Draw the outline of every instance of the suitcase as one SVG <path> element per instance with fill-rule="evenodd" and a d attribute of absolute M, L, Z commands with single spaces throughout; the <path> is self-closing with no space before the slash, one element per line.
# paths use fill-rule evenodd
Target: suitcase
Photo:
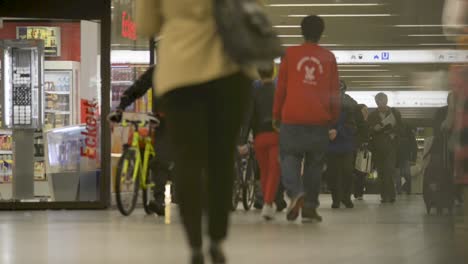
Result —
<path fill-rule="evenodd" d="M 425 158 L 429 159 L 428 165 L 424 173 L 423 186 L 423 196 L 427 211 L 428 214 L 431 214 L 432 209 L 436 209 L 439 215 L 443 214 L 444 210 L 448 210 L 448 214 L 452 214 L 453 210 L 455 197 L 454 192 L 455 188 L 452 170 L 452 164 L 453 160 L 447 147 L 448 137 L 443 133 L 439 138 L 435 138 L 430 150 Z"/>

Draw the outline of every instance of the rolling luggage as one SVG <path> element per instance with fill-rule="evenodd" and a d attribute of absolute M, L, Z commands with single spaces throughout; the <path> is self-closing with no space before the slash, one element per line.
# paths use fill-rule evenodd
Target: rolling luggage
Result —
<path fill-rule="evenodd" d="M 423 196 L 427 211 L 429 215 L 434 207 L 436 209 L 438 214 L 443 214 L 444 209 L 447 209 L 449 214 L 452 214 L 454 203 L 454 182 L 452 168 L 453 159 L 448 147 L 448 139 L 447 135 L 442 133 L 439 137 L 434 138 L 433 144 L 424 158 L 429 160 L 428 165 L 424 173 L 423 186 Z"/>

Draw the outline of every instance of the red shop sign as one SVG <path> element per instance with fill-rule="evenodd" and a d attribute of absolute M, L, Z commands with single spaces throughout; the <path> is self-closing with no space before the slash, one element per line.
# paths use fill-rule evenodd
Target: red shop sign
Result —
<path fill-rule="evenodd" d="M 122 14 L 122 29 L 121 33 L 122 37 L 133 40 L 137 40 L 136 25 L 137 24 L 133 21 L 128 13 L 124 11 Z"/>

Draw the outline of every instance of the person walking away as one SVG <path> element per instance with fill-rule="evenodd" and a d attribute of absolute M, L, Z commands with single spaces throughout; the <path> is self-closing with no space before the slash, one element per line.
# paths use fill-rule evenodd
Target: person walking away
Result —
<path fill-rule="evenodd" d="M 221 37 L 218 32 L 213 13 L 213 1 L 203 0 L 140 0 L 136 2 L 137 10 L 137 28 L 140 36 L 149 37 L 162 36 L 158 46 L 158 66 L 154 77 L 156 85 L 155 95 L 161 98 L 162 109 L 166 112 L 168 131 L 171 137 L 176 166 L 175 171 L 177 194 L 183 226 L 191 249 L 191 264 L 204 263 L 202 227 L 202 207 L 207 209 L 207 229 L 210 241 L 209 253 L 214 264 L 226 263 L 226 258 L 222 249 L 222 243 L 228 235 L 228 225 L 234 175 L 234 156 L 243 113 L 252 82 L 257 74 L 234 63 L 225 52 Z"/>
<path fill-rule="evenodd" d="M 376 95 L 375 99 L 378 109 L 369 115 L 369 124 L 371 136 L 371 147 L 380 183 L 381 203 L 393 203 L 396 201 L 396 197 L 394 181 L 394 177 L 396 169 L 396 160 L 398 141 L 399 130 L 401 126 L 401 115 L 398 110 L 395 109 L 388 106 L 388 96 L 384 93 L 380 93 Z"/>
<path fill-rule="evenodd" d="M 418 148 L 415 134 L 413 130 L 409 124 L 403 122 L 400 135 L 398 150 L 398 156 L 397 154 L 399 172 L 398 176 L 396 180 L 396 189 L 398 194 L 402 194 L 404 192 L 409 195 L 412 189 L 411 164 L 412 163 L 416 162 Z M 404 180 L 404 183 L 401 182 Z"/>
<path fill-rule="evenodd" d="M 160 216 L 165 216 L 165 188 L 174 165 L 171 153 L 171 149 L 166 131 L 166 122 L 163 113 L 157 112 L 156 102 L 153 105 L 153 110 L 157 115 L 160 122 L 159 126 L 155 130 L 156 138 L 154 148 L 157 154 L 155 158 L 150 163 L 153 180 L 155 184 L 153 191 L 154 200 L 150 201 L 149 207 L 151 211 Z M 127 89 L 124 92 L 120 99 L 120 103 L 116 108 L 109 116 L 109 121 L 120 123 L 121 121 L 124 110 L 139 98 L 145 95 L 150 88 L 153 87 L 153 78 L 155 67 L 153 65 L 147 70 Z M 174 183 L 170 188 L 174 190 Z M 175 201 L 175 197 L 171 198 Z"/>
<path fill-rule="evenodd" d="M 360 104 L 357 106 L 356 119 L 357 130 L 356 141 L 356 145 L 358 149 L 368 149 L 369 139 L 369 135 L 368 118 L 369 114 L 368 107 L 364 104 Z M 355 180 L 354 181 L 354 197 L 358 200 L 363 200 L 365 190 L 365 186 L 367 173 L 361 172 L 356 169 L 354 171 Z"/>
<path fill-rule="evenodd" d="M 255 146 L 255 153 L 260 169 L 261 186 L 263 193 L 264 203 L 262 211 L 262 217 L 266 220 L 273 220 L 275 212 L 274 204 L 280 179 L 279 148 L 279 137 L 278 132 L 274 130 L 273 123 L 272 113 L 275 88 L 273 80 L 274 66 L 272 65 L 257 69 L 262 81 L 262 85 L 254 93 L 253 99 L 246 122 L 242 130 L 245 132 L 241 135 L 242 145 L 246 145 L 251 127 L 253 131 Z"/>
<path fill-rule="evenodd" d="M 340 116 L 337 123 L 332 126 L 329 135 L 330 142 L 328 148 L 327 167 L 328 183 L 332 196 L 332 209 L 339 209 L 342 203 L 347 208 L 354 208 L 354 204 L 351 200 L 351 195 L 352 189 L 355 148 L 356 122 L 354 114 L 357 107 L 357 102 L 344 92 L 346 92 L 346 84 L 342 81 L 340 86 L 341 98 L 342 103 Z"/>
<path fill-rule="evenodd" d="M 339 82 L 336 59 L 332 52 L 322 47 L 318 43 L 325 28 L 323 19 L 318 16 L 312 15 L 303 19 L 301 25 L 302 31 L 305 41 L 303 45 L 288 48 L 281 62 L 273 112 L 274 123 L 276 127 L 280 129 L 280 148 L 282 181 L 287 193 L 291 200 L 287 213 L 287 220 L 292 221 L 296 220 L 301 212 L 303 221 L 315 220 L 322 221 L 322 217 L 318 213 L 320 188 L 322 173 L 322 162 L 329 140 L 329 126 L 337 122 L 340 112 L 340 103 Z M 303 178 L 301 181 L 301 170 L 303 160 L 304 164 Z"/>
<path fill-rule="evenodd" d="M 257 166 L 255 166 L 256 187 L 255 200 L 253 205 L 255 209 L 262 210 L 264 205 L 264 197 L 262 189 L 262 185 L 260 177 L 260 169 L 257 162 Z M 248 155 L 248 147 L 245 143 L 247 142 L 244 139 L 246 134 L 250 135 L 251 127 L 244 127 L 249 125 L 246 120 L 243 127 L 241 127 L 241 135 L 238 148 L 239 155 Z M 277 212 L 281 212 L 288 206 L 284 198 L 284 188 L 282 185 L 281 180 L 278 186 L 275 200 L 276 210 Z M 248 119 L 251 112 L 255 94 L 259 89 L 263 87 L 263 80 L 260 79 L 253 82 L 251 98 L 246 114 L 245 118 Z M 273 81 L 274 88 L 275 86 L 276 88 L 277 80 L 276 77 Z M 273 70 L 274 73 L 274 67 Z"/>

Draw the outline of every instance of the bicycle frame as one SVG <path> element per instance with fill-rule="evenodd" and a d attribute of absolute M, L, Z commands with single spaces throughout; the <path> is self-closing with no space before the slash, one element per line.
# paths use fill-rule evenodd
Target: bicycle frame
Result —
<path fill-rule="evenodd" d="M 144 137 L 145 144 L 143 157 L 142 161 L 140 146 L 139 147 L 140 136 L 138 131 L 138 127 L 135 127 L 135 131 L 133 133 L 133 137 L 131 145 L 127 147 L 134 150 L 136 155 L 135 160 L 135 168 L 132 177 L 133 181 L 137 181 L 136 180 L 141 170 L 141 176 L 140 185 L 141 189 L 146 190 L 147 188 L 151 188 L 154 186 L 148 186 L 146 183 L 148 173 L 150 158 L 151 156 L 155 157 L 156 154 L 152 143 L 151 136 Z M 123 166 L 123 170 L 127 171 L 129 165 L 127 160 L 125 160 Z M 125 123 L 122 124 L 125 125 Z"/>

